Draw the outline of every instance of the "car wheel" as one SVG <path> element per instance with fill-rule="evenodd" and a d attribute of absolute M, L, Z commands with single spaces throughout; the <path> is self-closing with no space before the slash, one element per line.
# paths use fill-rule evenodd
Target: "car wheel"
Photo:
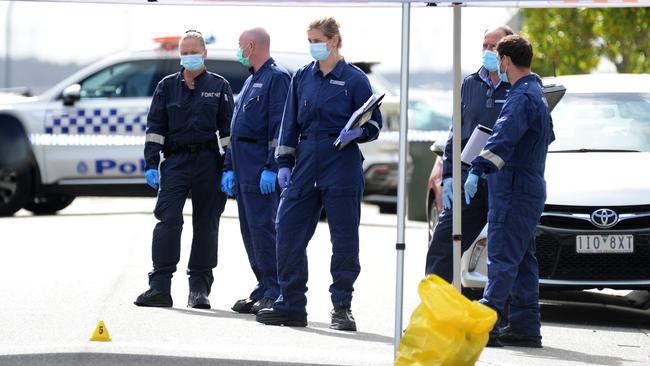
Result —
<path fill-rule="evenodd" d="M 436 226 L 438 222 L 438 218 L 439 214 L 437 206 L 435 200 L 429 204 L 428 221 L 428 241 L 429 245 L 430 245 L 433 235 Z"/>
<path fill-rule="evenodd" d="M 26 203 L 25 202 L 24 208 L 30 211 L 36 215 L 49 215 L 54 214 L 59 211 L 65 208 L 71 204 L 75 198 L 74 196 L 63 195 L 57 194 L 47 194 L 42 197 L 34 198 Z"/>
<path fill-rule="evenodd" d="M 0 168 L 0 216 L 10 216 L 19 210 L 24 207 L 25 203 L 31 198 L 31 174 L 29 169 L 5 168 Z"/>

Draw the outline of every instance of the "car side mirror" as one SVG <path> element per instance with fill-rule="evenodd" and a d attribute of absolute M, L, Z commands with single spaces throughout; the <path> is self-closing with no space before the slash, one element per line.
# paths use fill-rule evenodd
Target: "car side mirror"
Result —
<path fill-rule="evenodd" d="M 74 84 L 65 88 L 62 93 L 63 104 L 66 106 L 70 106 L 74 105 L 75 102 L 80 100 L 80 92 L 81 88 L 80 84 Z"/>
<path fill-rule="evenodd" d="M 430 150 L 436 155 L 441 158 L 444 154 L 445 149 L 446 141 L 445 139 L 438 139 L 430 146 Z"/>

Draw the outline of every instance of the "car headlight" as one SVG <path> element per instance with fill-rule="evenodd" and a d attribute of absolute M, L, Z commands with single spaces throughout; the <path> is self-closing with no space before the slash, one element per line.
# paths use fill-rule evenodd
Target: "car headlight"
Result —
<path fill-rule="evenodd" d="M 478 240 L 474 245 L 471 253 L 468 267 L 468 271 L 471 272 L 475 271 L 476 267 L 481 256 L 486 247 L 487 241 L 486 237 L 482 239 Z"/>

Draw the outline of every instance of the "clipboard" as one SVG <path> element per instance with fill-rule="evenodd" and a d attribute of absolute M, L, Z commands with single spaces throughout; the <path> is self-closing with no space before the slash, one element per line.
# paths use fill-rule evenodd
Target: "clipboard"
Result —
<path fill-rule="evenodd" d="M 384 98 L 385 94 L 372 94 L 366 102 L 358 109 L 351 115 L 343 130 L 348 131 L 352 129 L 361 127 L 371 118 L 372 114 L 376 108 L 380 107 L 382 99 Z M 338 138 L 334 141 L 334 146 L 340 150 L 341 149 L 346 146 L 349 142 L 345 144 L 341 142 L 340 138 L 336 137 Z"/>
<path fill-rule="evenodd" d="M 546 98 L 549 112 L 550 114 L 555 107 L 563 97 L 566 92 L 566 88 L 562 85 L 550 84 L 548 85 L 544 85 L 543 88 L 544 97 Z"/>

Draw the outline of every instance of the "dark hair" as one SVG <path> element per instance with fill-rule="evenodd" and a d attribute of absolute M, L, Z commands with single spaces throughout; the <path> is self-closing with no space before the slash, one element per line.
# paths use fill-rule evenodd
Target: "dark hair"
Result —
<path fill-rule="evenodd" d="M 510 35 L 503 38 L 497 43 L 496 50 L 499 56 L 509 56 L 516 66 L 530 68 L 533 55 L 532 47 L 530 43 L 527 39 L 520 35 L 514 34 L 516 35 Z"/>

